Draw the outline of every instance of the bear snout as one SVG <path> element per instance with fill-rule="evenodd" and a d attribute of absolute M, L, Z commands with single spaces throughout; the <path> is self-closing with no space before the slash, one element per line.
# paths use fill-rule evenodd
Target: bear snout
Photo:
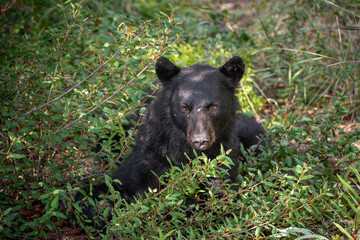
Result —
<path fill-rule="evenodd" d="M 202 151 L 208 149 L 210 146 L 210 136 L 206 135 L 195 135 L 191 140 L 191 144 L 196 150 L 200 150 Z"/>
<path fill-rule="evenodd" d="M 197 150 L 202 151 L 206 150 L 212 147 L 213 144 L 215 140 L 215 134 L 213 126 L 211 120 L 207 115 L 205 111 L 200 111 L 196 112 L 193 112 L 189 117 L 187 123 L 188 123 L 187 130 L 187 138 L 188 142 L 191 146 Z"/>

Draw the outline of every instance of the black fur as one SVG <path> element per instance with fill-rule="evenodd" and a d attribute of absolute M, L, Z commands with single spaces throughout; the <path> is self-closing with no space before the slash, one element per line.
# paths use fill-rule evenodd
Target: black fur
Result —
<path fill-rule="evenodd" d="M 136 144 L 133 148 L 132 152 L 113 174 L 113 179 L 119 179 L 122 184 L 113 183 L 114 188 L 128 201 L 132 202 L 136 196 L 144 194 L 149 188 L 157 188 L 159 183 L 153 172 L 159 177 L 169 170 L 170 165 L 166 157 L 170 159 L 173 165 L 180 166 L 189 162 L 184 153 L 194 158 L 193 150 L 204 153 L 210 158 L 214 158 L 220 154 L 221 143 L 225 150 L 232 149 L 230 156 L 234 164 L 229 171 L 228 179 L 233 183 L 237 182 L 238 166 L 240 155 L 240 147 L 242 143 L 246 149 L 259 142 L 257 137 L 265 134 L 263 129 L 255 120 L 235 113 L 240 108 L 234 92 L 244 73 L 244 63 L 240 57 L 233 57 L 220 68 L 215 68 L 208 65 L 193 65 L 189 67 L 181 68 L 176 66 L 164 57 L 159 57 L 155 67 L 157 75 L 163 86 L 158 92 L 156 100 L 151 102 L 136 137 Z M 108 188 L 104 183 L 93 186 L 93 197 L 97 198 L 101 194 L 106 194 Z M 83 207 L 84 212 L 87 217 L 91 219 L 97 211 L 92 207 Z M 75 199 L 80 200 L 85 197 L 80 193 L 76 193 Z M 101 222 L 98 226 L 103 227 L 105 223 Z M 89 188 L 85 187 L 85 192 L 89 193 Z"/>

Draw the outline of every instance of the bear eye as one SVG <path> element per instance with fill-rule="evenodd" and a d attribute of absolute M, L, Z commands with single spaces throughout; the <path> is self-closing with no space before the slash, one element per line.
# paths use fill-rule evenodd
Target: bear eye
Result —
<path fill-rule="evenodd" d="M 210 111 L 213 112 L 214 112 L 218 111 L 219 107 L 217 105 L 214 105 L 210 106 Z"/>
<path fill-rule="evenodd" d="M 181 110 L 184 114 L 188 114 L 190 111 L 188 107 L 186 106 L 181 106 Z"/>

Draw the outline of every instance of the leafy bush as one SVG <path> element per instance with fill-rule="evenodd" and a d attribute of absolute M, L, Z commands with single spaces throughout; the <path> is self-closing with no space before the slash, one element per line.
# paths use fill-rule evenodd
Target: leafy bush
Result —
<path fill-rule="evenodd" d="M 228 237 L 255 238 L 265 237 L 270 238 L 304 236 L 315 238 L 327 239 L 318 234 L 326 234 L 337 229 L 333 223 L 340 220 L 337 209 L 344 208 L 341 198 L 342 194 L 330 163 L 338 156 L 344 156 L 347 162 L 358 162 L 357 149 L 352 143 L 358 139 L 359 131 L 349 133 L 341 132 L 335 135 L 335 131 L 338 131 L 339 117 L 345 109 L 338 107 L 313 119 L 305 117 L 292 121 L 286 129 L 281 125 L 272 127 L 268 134 L 274 146 L 256 158 L 253 152 L 244 152 L 246 158 L 252 160 L 244 163 L 241 167 L 242 173 L 239 177 L 240 189 L 236 192 L 228 192 L 224 190 L 219 194 L 218 190 L 200 188 L 201 184 L 207 181 L 211 181 L 211 177 L 221 177 L 225 173 L 221 170 L 217 171 L 219 164 L 231 164 L 224 153 L 216 159 L 208 159 L 204 156 L 199 156 L 181 169 L 175 167 L 171 168 L 170 172 L 159 178 L 164 187 L 159 192 L 155 189 L 151 190 L 144 199 L 140 198 L 134 204 L 128 204 L 123 201 L 118 193 L 114 191 L 109 182 L 108 206 L 104 205 L 102 209 L 112 209 L 113 219 L 102 238 L 166 238 L 165 236 L 178 239 L 187 238 L 195 239 L 202 238 L 224 238 Z M 194 204 L 189 204 L 193 198 L 197 199 Z M 103 215 L 105 219 L 108 213 L 104 210 Z M 333 100 L 335 104 L 340 101 Z M 312 232 L 317 231 L 318 235 Z"/>
<path fill-rule="evenodd" d="M 7 14 L 13 22 L 18 16 L 24 23 L 24 27 L 1 20 L 8 32 L 17 34 L 6 38 L 7 48 L 2 48 L 2 66 L 1 101 L 2 130 L 1 147 L 1 181 L 3 186 L 0 207 L 2 211 L 1 223 L 2 233 L 9 238 L 26 233 L 31 236 L 45 233 L 41 226 L 45 225 L 50 230 L 56 229 L 54 222 L 61 222 L 69 214 L 70 208 L 66 213 L 61 211 L 60 204 L 69 200 L 63 187 L 66 183 L 75 184 L 85 172 L 88 179 L 112 169 L 116 158 L 114 153 L 107 159 L 96 158 L 88 152 L 94 143 L 110 131 L 118 133 L 123 144 L 127 136 L 119 126 L 126 123 L 125 117 L 138 109 L 142 110 L 141 100 L 148 94 L 138 88 L 154 87 L 149 79 L 154 78 L 151 69 L 156 57 L 165 53 L 170 45 L 176 42 L 181 30 L 170 17 L 157 15 L 156 21 L 145 21 L 133 14 L 119 11 L 114 12 L 110 6 L 99 2 L 73 4 L 70 0 L 63 5 L 58 5 L 54 2 L 49 3 L 25 2 L 8 10 Z M 122 155 L 126 154 L 128 143 L 122 146 Z M 102 151 L 109 152 L 109 147 L 104 142 Z M 54 24 L 53 19 L 62 19 Z M 40 210 L 34 210 L 39 203 Z"/>
<path fill-rule="evenodd" d="M 214 170 L 220 162 L 229 163 L 225 152 L 215 160 L 200 156 L 182 169 L 174 168 L 160 179 L 164 186 L 161 190 L 149 192 L 146 197 L 132 204 L 125 203 L 111 187 L 107 198 L 111 201 L 113 220 L 107 229 L 106 238 L 245 238 L 294 238 L 301 237 L 324 238 L 358 237 L 358 199 L 359 137 L 358 100 L 359 82 L 358 60 L 359 56 L 359 5 L 356 1 L 316 2 L 307 0 L 282 2 L 275 1 L 225 2 L 199 0 L 190 4 L 186 1 L 141 1 L 131 2 L 73 1 L 19 1 L 8 3 L 2 8 L 0 50 L 0 112 L 1 116 L 0 155 L 0 237 L 7 238 L 46 236 L 60 230 L 65 235 L 80 233 L 74 226 L 82 226 L 88 234 L 96 237 L 100 235 L 84 223 L 78 203 L 73 203 L 72 194 L 85 184 L 101 181 L 111 182 L 111 171 L 130 151 L 136 129 L 125 130 L 128 123 L 126 117 L 138 111 L 142 114 L 145 110 L 144 100 L 152 96 L 145 89 L 157 90 L 153 66 L 156 56 L 167 54 L 178 65 L 188 65 L 196 62 L 220 65 L 231 56 L 238 55 L 244 58 L 247 66 L 247 74 L 239 91 L 239 100 L 245 112 L 259 115 L 260 110 L 272 144 L 259 157 L 250 152 L 243 152 L 246 159 L 239 168 L 239 191 L 217 192 L 210 189 L 202 191 L 199 185 L 224 172 Z M 189 204 L 189 199 L 201 200 L 196 204 Z M 100 215 L 110 214 L 110 208 Z"/>

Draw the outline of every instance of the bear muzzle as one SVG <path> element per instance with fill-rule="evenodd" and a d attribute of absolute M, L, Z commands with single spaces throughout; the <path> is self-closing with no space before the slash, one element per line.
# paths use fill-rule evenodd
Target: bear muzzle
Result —
<path fill-rule="evenodd" d="M 190 145 L 197 150 L 203 151 L 211 147 L 210 142 L 210 136 L 206 135 L 197 135 L 193 137 L 192 137 Z"/>
<path fill-rule="evenodd" d="M 207 150 L 207 149 L 211 148 L 215 140 L 215 132 L 211 121 L 209 117 L 207 116 L 205 111 L 200 111 L 195 113 L 191 113 L 188 119 L 187 138 L 188 143 L 195 149 L 201 151 Z"/>

